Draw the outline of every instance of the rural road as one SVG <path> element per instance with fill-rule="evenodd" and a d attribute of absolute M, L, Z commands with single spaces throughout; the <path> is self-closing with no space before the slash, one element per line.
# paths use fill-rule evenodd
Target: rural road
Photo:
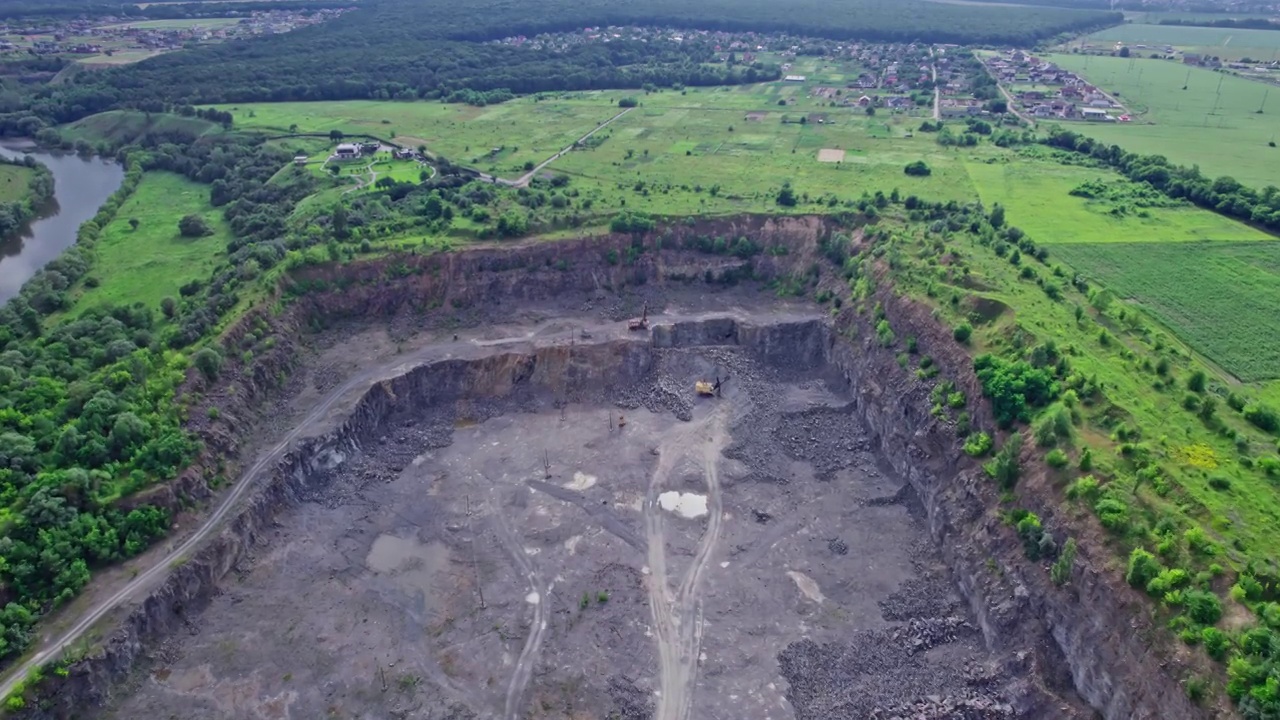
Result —
<path fill-rule="evenodd" d="M 940 89 L 937 85 L 938 76 L 936 64 L 936 60 L 933 59 L 935 55 L 934 49 L 930 47 L 931 65 L 932 77 L 934 88 L 933 118 L 935 121 L 940 120 Z"/>
<path fill-rule="evenodd" d="M 586 140 L 621 117 L 630 112 L 633 108 L 626 108 L 587 133 L 570 145 L 556 153 L 516 180 L 508 180 L 484 173 L 478 173 L 481 179 L 488 182 L 516 188 L 526 187 L 534 176 L 548 165 L 574 149 L 580 143 Z"/>
<path fill-rule="evenodd" d="M 1012 113 L 1025 122 L 1033 129 L 1036 125 L 1035 121 L 1021 113 L 1016 108 L 1015 100 L 1011 94 L 1004 85 L 998 83 L 997 86 L 1005 98 L 1008 104 L 1008 111 Z"/>

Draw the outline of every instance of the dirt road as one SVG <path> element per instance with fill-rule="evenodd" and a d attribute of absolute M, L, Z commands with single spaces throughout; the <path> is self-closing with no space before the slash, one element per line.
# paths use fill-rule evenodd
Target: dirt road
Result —
<path fill-rule="evenodd" d="M 553 155 L 522 176 L 514 180 L 510 180 L 483 173 L 478 173 L 481 179 L 488 182 L 517 188 L 526 187 L 534 176 L 548 165 L 574 149 L 580 143 L 586 140 L 632 110 L 634 108 L 626 108 L 601 124 L 568 146 Z"/>
<path fill-rule="evenodd" d="M 660 461 L 651 478 L 644 508 L 644 521 L 648 543 L 648 559 L 651 575 L 648 585 L 650 604 L 658 650 L 661 694 L 655 720 L 687 720 L 690 715 L 700 653 L 702 624 L 700 588 L 703 575 L 720 536 L 723 513 L 718 471 L 721 453 L 729 441 L 725 417 L 727 405 L 719 405 L 711 414 L 666 442 L 659 449 Z M 659 505 L 659 495 L 679 461 L 695 454 L 699 457 L 707 492 L 707 524 L 689 566 L 674 593 L 670 585 L 667 565 L 663 510 Z"/>

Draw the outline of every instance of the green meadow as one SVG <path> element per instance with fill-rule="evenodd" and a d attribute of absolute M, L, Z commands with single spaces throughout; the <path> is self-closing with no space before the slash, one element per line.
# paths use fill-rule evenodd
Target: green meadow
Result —
<path fill-rule="evenodd" d="M 34 173 L 32 169 L 21 166 L 5 164 L 0 164 L 0 202 L 14 202 L 26 199 L 29 194 L 29 184 Z"/>
<path fill-rule="evenodd" d="M 1136 114 L 1134 123 L 1071 123 L 1071 129 L 1132 152 L 1164 155 L 1180 165 L 1197 165 L 1209 176 L 1229 175 L 1246 184 L 1259 188 L 1277 182 L 1276 167 L 1280 166 L 1280 149 L 1267 144 L 1280 139 L 1275 118 L 1280 112 L 1280 91 L 1261 83 L 1170 61 L 1059 54 L 1048 58 L 1116 95 Z"/>
<path fill-rule="evenodd" d="M 173 173 L 149 171 L 131 197 L 122 205 L 115 219 L 107 225 L 94 247 L 95 263 L 93 274 L 99 285 L 85 288 L 72 313 L 77 313 L 93 306 L 109 303 L 127 305 L 138 301 L 154 310 L 166 296 L 178 297 L 178 288 L 193 280 L 207 280 L 216 264 L 225 254 L 231 232 L 221 212 L 209 203 L 209 188 Z M 201 215 L 214 231 L 213 235 L 200 238 L 184 238 L 178 232 L 178 222 L 186 214 Z M 136 230 L 130 224 L 130 218 L 139 221 Z"/>
<path fill-rule="evenodd" d="M 1038 243 L 1175 243 L 1205 240 L 1268 240 L 1273 236 L 1210 211 L 1191 206 L 1166 208 L 1146 208 L 1071 195 L 1070 191 L 1089 181 L 1109 182 L 1119 187 L 1132 187 L 1127 181 L 1106 170 L 1009 157 L 994 163 L 967 163 L 966 169 L 984 204 L 1001 203 L 1006 209 L 1009 222 L 1023 229 Z"/>

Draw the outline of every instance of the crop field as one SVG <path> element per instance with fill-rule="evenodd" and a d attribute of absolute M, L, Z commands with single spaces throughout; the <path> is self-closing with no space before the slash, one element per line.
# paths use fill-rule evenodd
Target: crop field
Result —
<path fill-rule="evenodd" d="M 1134 124 L 1074 123 L 1072 129 L 1107 143 L 1114 143 L 1131 152 L 1164 155 L 1178 164 L 1198 165 L 1207 176 L 1229 175 L 1257 189 L 1276 182 L 1275 168 L 1280 164 L 1280 148 L 1268 147 L 1269 142 L 1280 140 L 1275 118 L 1280 112 L 1280 92 L 1264 84 L 1169 61 L 1058 54 L 1049 56 L 1052 61 L 1117 94 L 1136 114 Z"/>
<path fill-rule="evenodd" d="M 1103 181 L 1117 188 L 1134 187 L 1128 181 L 1109 171 L 1010 157 L 1007 162 L 966 164 L 966 169 L 983 202 L 988 205 L 998 202 L 1005 207 L 1008 221 L 1024 230 L 1039 244 L 1185 242 L 1206 240 L 1229 241 L 1272 240 L 1270 235 L 1212 212 L 1191 206 L 1146 208 L 1132 202 L 1091 199 L 1070 195 L 1071 190 L 1089 181 Z"/>
<path fill-rule="evenodd" d="M 1167 45 L 1182 51 L 1218 56 L 1225 60 L 1237 60 L 1247 57 L 1257 60 L 1273 60 L 1280 56 L 1280 31 L 1149 24 L 1126 24 L 1101 30 L 1083 38 L 1083 42 L 1092 45 L 1114 45 L 1117 41 L 1131 47 L 1137 54 L 1146 54 L 1151 51 L 1158 51 Z M 1137 49 L 1136 45 L 1147 45 Z"/>
<path fill-rule="evenodd" d="M 0 202 L 11 202 L 23 200 L 28 196 L 28 185 L 34 171 L 25 167 L 6 164 L 0 164 Z"/>
<path fill-rule="evenodd" d="M 151 172 L 146 174 L 135 192 L 120 209 L 115 219 L 107 225 L 94 248 L 97 259 L 93 273 L 100 281 L 99 287 L 86 289 L 74 312 L 105 303 L 126 304 L 140 302 L 156 309 L 165 296 L 178 297 L 179 286 L 196 279 L 207 280 L 218 259 L 224 255 L 231 233 L 221 212 L 209 205 L 209 188 L 173 173 Z M 201 215 L 215 231 L 213 235 L 195 239 L 181 237 L 178 231 L 178 219 L 192 213 Z M 139 220 L 137 230 L 131 229 L 130 218 Z"/>
<path fill-rule="evenodd" d="M 1154 243 L 1066 244 L 1053 248 L 1057 255 L 1081 272 L 1097 280 L 1123 298 L 1135 301 L 1195 349 L 1243 381 L 1252 382 L 1280 377 L 1280 335 L 1275 332 L 1275 318 L 1280 317 L 1280 241 L 1244 243 Z"/>
<path fill-rule="evenodd" d="M 241 18 L 193 18 L 191 19 L 168 19 L 127 22 L 104 26 L 110 29 L 128 28 L 147 29 L 192 29 L 213 30 L 241 23 Z"/>

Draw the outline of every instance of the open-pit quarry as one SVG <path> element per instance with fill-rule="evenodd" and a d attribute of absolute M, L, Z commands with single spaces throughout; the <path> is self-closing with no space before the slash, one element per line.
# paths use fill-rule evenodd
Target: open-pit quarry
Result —
<path fill-rule="evenodd" d="M 211 390 L 208 401 L 262 407 L 239 460 L 246 466 L 282 437 L 289 441 L 255 477 L 246 500 L 218 537 L 114 619 L 100 650 L 76 664 L 42 717 L 303 719 L 328 718 L 727 720 L 749 719 L 1194 717 L 1175 684 L 1135 660 L 1146 651 L 1129 617 L 1097 611 L 1119 589 L 1081 557 L 1071 596 L 1055 590 L 999 518 L 994 489 L 956 447 L 955 429 L 929 415 L 928 388 L 899 367 L 891 351 L 877 347 L 855 311 L 777 297 L 767 282 L 797 268 L 816 268 L 814 245 L 830 228 L 821 221 L 753 221 L 739 230 L 787 251 L 738 260 L 673 249 L 651 250 L 628 268 L 602 259 L 605 249 L 637 240 L 617 237 L 415 260 L 423 270 L 384 281 L 349 281 L 294 305 L 295 341 L 282 345 L 277 367 L 289 367 L 283 390 L 256 390 L 267 372 L 242 372 L 238 400 Z M 884 295 L 884 311 L 896 327 L 913 334 L 972 398 L 980 395 L 944 328 L 930 327 L 927 312 Z M 842 278 L 808 270 L 815 287 L 841 287 Z M 694 391 L 699 380 L 719 386 L 707 396 Z M 647 307 L 648 327 L 627 326 Z"/>

